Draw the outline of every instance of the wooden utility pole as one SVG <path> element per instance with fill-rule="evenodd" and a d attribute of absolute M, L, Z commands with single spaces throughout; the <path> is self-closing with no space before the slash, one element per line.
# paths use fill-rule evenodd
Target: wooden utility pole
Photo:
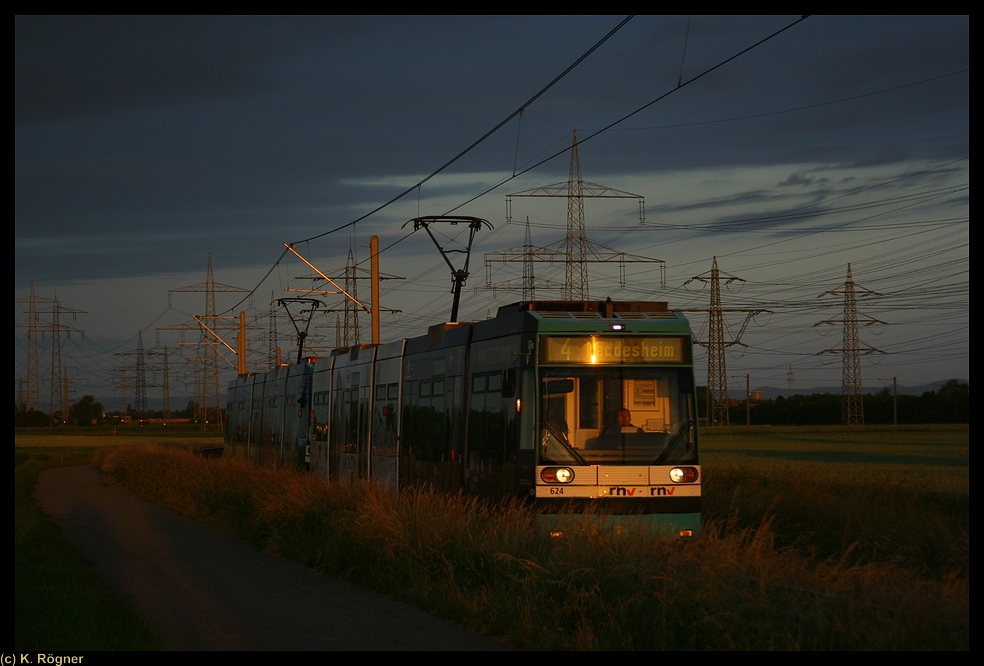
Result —
<path fill-rule="evenodd" d="M 246 374 L 246 355 L 247 351 L 246 344 L 246 326 L 245 311 L 241 311 L 239 318 L 239 329 L 237 339 L 237 371 L 238 375 L 242 376 Z"/>
<path fill-rule="evenodd" d="M 380 285 L 379 262 L 378 236 L 373 235 L 370 240 L 370 251 L 371 283 L 370 306 L 372 337 L 371 342 L 375 345 L 380 344 Z"/>

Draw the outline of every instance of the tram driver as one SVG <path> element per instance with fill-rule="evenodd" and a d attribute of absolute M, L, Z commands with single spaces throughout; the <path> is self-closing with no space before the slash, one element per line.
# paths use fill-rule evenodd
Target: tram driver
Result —
<path fill-rule="evenodd" d="M 603 431 L 602 437 L 612 437 L 623 434 L 640 434 L 645 433 L 643 429 L 634 425 L 631 421 L 631 412 L 626 407 L 619 411 L 617 419 L 617 423 L 610 426 Z"/>

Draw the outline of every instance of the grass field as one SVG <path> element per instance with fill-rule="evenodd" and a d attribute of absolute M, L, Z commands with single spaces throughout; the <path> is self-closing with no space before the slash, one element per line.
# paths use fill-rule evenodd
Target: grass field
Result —
<path fill-rule="evenodd" d="M 702 539 L 689 543 L 615 540 L 594 532 L 559 543 L 544 540 L 521 511 L 417 493 L 400 498 L 333 487 L 303 475 L 248 467 L 235 460 L 205 460 L 173 446 L 123 446 L 94 439 L 83 447 L 88 453 L 109 443 L 98 455 L 107 471 L 125 469 L 128 486 L 157 503 L 238 532 L 258 547 L 385 592 L 476 628 L 510 637 L 518 646 L 530 649 L 752 649 L 969 650 L 969 426 L 936 428 L 718 428 L 702 431 L 705 521 Z M 17 435 L 18 474 L 47 455 L 47 464 L 57 464 L 73 441 L 43 442 Z M 79 649 L 61 627 L 41 626 L 45 648 L 18 634 L 17 649 Z M 17 626 L 21 627 L 21 591 L 39 584 L 23 581 L 15 586 Z M 158 470 L 165 464 L 184 471 L 163 485 Z M 200 440 L 180 443 L 187 448 L 203 445 Z M 57 598 L 64 606 L 68 591 Z"/>
<path fill-rule="evenodd" d="M 809 428 L 733 427 L 707 429 L 701 432 L 702 464 L 713 466 L 719 462 L 739 462 L 750 467 L 781 462 L 806 465 L 835 477 L 856 479 L 860 481 L 889 478 L 943 491 L 969 493 L 969 425 L 955 426 L 912 426 L 896 428 L 886 426 Z"/>
<path fill-rule="evenodd" d="M 765 515 L 771 516 L 776 546 L 801 548 L 849 563 L 886 562 L 934 572 L 958 571 L 969 578 L 969 425 L 950 426 L 796 427 L 735 427 L 707 429 L 701 433 L 706 519 L 728 519 L 733 525 L 752 526 Z"/>
<path fill-rule="evenodd" d="M 163 434 L 115 435 L 92 428 L 67 434 L 47 432 L 15 432 L 15 500 L 14 649 L 23 652 L 54 651 L 157 650 L 162 648 L 152 629 L 99 579 L 89 565 L 82 560 L 57 528 L 31 501 L 30 494 L 40 472 L 47 468 L 90 464 L 97 450 L 109 447 L 122 447 L 155 443 L 192 448 L 222 443 L 214 434 L 204 438 L 197 433 Z"/>

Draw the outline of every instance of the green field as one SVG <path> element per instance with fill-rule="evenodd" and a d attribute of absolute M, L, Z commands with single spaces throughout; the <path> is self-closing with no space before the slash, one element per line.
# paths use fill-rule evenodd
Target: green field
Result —
<path fill-rule="evenodd" d="M 814 472 L 838 483 L 881 484 L 901 483 L 935 491 L 969 494 L 969 425 L 944 425 L 940 426 L 850 426 L 804 427 L 734 426 L 703 429 L 701 433 L 701 460 L 706 476 L 713 478 L 714 467 L 740 465 L 761 474 L 782 464 L 786 470 Z"/>

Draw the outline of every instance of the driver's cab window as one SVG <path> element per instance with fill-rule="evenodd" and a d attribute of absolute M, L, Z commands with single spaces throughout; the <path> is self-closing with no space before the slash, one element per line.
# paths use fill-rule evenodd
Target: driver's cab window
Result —
<path fill-rule="evenodd" d="M 628 379 L 593 377 L 554 379 L 545 382 L 544 403 L 544 418 L 564 423 L 570 443 L 583 449 L 588 441 L 619 425 L 619 414 L 625 410 L 631 411 L 632 423 L 644 432 L 657 433 L 666 433 L 670 427 L 669 413 L 668 380 L 648 379 Z"/>
<path fill-rule="evenodd" d="M 615 456 L 613 451 L 619 450 L 622 464 L 628 464 L 631 457 L 644 461 L 653 457 L 651 453 L 665 447 L 688 419 L 687 396 L 680 393 L 679 372 L 636 369 L 592 367 L 588 368 L 554 368 L 551 376 L 542 380 L 541 417 L 545 429 L 549 426 L 557 439 L 563 439 L 563 446 L 590 461 L 602 462 Z M 636 450 L 638 455 L 626 457 L 626 451 Z"/>
<path fill-rule="evenodd" d="M 569 378 L 562 379 L 551 379 L 543 382 L 543 406 L 541 416 L 544 422 L 548 424 L 565 435 L 570 436 L 570 424 L 569 415 L 576 413 L 572 401 L 575 391 L 577 380 Z"/>

